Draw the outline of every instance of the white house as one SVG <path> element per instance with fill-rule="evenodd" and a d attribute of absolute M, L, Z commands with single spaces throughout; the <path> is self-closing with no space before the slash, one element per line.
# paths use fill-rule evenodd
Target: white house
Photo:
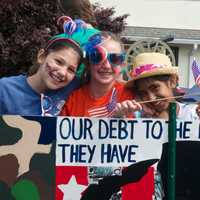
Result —
<path fill-rule="evenodd" d="M 180 86 L 187 87 L 192 86 L 194 83 L 193 77 L 191 71 L 191 63 L 194 57 L 200 62 L 200 1 L 196 0 L 187 0 L 183 1 L 179 0 L 130 0 L 91 0 L 91 3 L 98 2 L 105 7 L 116 7 L 117 15 L 124 14 L 131 14 L 127 19 L 127 26 L 122 36 L 125 37 L 134 42 L 135 41 L 143 39 L 156 39 L 167 40 L 171 38 L 172 40 L 167 43 L 173 49 L 175 56 L 176 60 L 176 64 L 180 67 L 179 73 L 180 77 Z"/>

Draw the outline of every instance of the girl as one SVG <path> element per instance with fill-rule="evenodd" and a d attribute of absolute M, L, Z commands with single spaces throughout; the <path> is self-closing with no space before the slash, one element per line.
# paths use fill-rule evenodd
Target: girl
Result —
<path fill-rule="evenodd" d="M 65 104 L 61 113 L 61 115 L 71 116 L 88 117 L 111 117 L 115 107 L 117 103 L 127 99 L 133 99 L 133 96 L 129 90 L 124 87 L 124 83 L 120 81 L 121 74 L 120 74 L 124 61 L 124 55 L 122 47 L 120 42 L 118 38 L 114 35 L 110 33 L 106 32 L 102 32 L 92 37 L 91 37 L 85 47 L 86 57 L 85 63 L 86 67 L 86 71 L 84 75 L 85 82 L 83 86 L 71 94 Z M 87 167 L 79 166 L 80 169 L 76 168 L 76 172 L 73 172 L 69 175 L 78 177 L 79 171 L 87 175 L 88 171 Z M 89 199 L 87 195 L 91 192 L 94 196 L 98 194 L 89 188 L 82 198 L 85 199 Z M 99 197 L 103 199 L 107 196 L 108 197 L 107 193 L 103 194 L 103 189 Z M 103 195 L 104 197 L 100 196 Z"/>
<path fill-rule="evenodd" d="M 117 104 L 114 114 L 114 116 L 121 117 L 127 117 L 134 112 L 139 111 L 140 117 L 146 117 L 168 119 L 169 117 L 169 112 L 168 110 L 170 102 L 175 101 L 177 106 L 177 119 L 195 120 L 199 118 L 196 112 L 197 105 L 189 105 L 181 103 L 175 100 L 175 96 L 176 88 L 178 81 L 178 72 L 177 67 L 172 66 L 170 60 L 166 55 L 159 53 L 141 53 L 135 57 L 131 72 L 130 73 L 131 79 L 126 85 L 129 89 L 130 87 L 136 96 L 137 101 L 133 100 L 128 100 Z M 147 185 L 155 181 L 154 194 L 156 200 L 163 199 L 164 193 L 167 194 L 166 187 L 162 188 L 161 179 L 161 175 L 166 179 L 166 171 L 162 169 L 164 165 L 159 164 L 158 166 L 159 170 L 155 174 L 154 180 L 147 178 Z M 159 171 L 162 172 L 160 175 Z"/>
<path fill-rule="evenodd" d="M 69 98 L 66 102 L 60 115 L 75 116 L 100 117 L 107 117 L 111 116 L 117 103 L 123 101 L 127 99 L 133 99 L 133 96 L 129 90 L 125 88 L 123 83 L 119 81 L 120 74 L 122 66 L 124 62 L 124 55 L 122 47 L 120 42 L 118 38 L 114 35 L 105 31 L 90 38 L 89 41 L 85 47 L 86 57 L 85 63 L 87 67 L 84 79 L 86 79 L 86 83 L 79 89 L 75 91 L 71 94 Z"/>
<path fill-rule="evenodd" d="M 178 72 L 177 67 L 172 66 L 170 60 L 166 55 L 159 53 L 142 53 L 135 57 L 131 72 L 130 71 L 131 80 L 125 85 L 132 90 L 136 96 L 138 101 L 125 101 L 122 103 L 117 105 L 115 112 L 115 116 L 127 116 L 136 111 L 140 111 L 141 117 L 145 117 L 160 118 L 168 119 L 168 109 L 170 101 L 175 101 L 175 97 L 176 87 L 178 83 Z M 177 102 L 177 118 L 182 119 L 187 119 L 189 120 L 198 119 L 198 116 L 196 112 L 196 105 L 189 105 Z"/>
<path fill-rule="evenodd" d="M 73 90 L 79 86 L 79 81 L 75 77 L 78 68 L 81 63 L 83 54 L 81 49 L 89 37 L 98 32 L 96 29 L 87 26 L 83 21 L 79 20 L 73 21 L 70 17 L 64 16 L 57 21 L 64 29 L 65 33 L 52 37 L 47 43 L 45 47 L 38 52 L 36 63 L 38 69 L 36 73 L 30 76 L 21 75 L 0 79 L 0 114 L 38 115 L 57 115 L 60 111 L 66 98 L 71 92 Z"/>

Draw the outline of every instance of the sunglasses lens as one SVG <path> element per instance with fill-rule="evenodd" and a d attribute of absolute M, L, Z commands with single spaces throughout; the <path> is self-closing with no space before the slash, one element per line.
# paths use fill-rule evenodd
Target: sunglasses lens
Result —
<path fill-rule="evenodd" d="M 110 53 L 108 58 L 111 64 L 114 65 L 121 65 L 125 60 L 125 55 L 123 54 L 119 54 L 111 53 L 111 55 Z"/>
<path fill-rule="evenodd" d="M 94 50 L 89 54 L 89 59 L 92 64 L 96 65 L 102 62 L 103 59 L 104 61 L 104 53 L 101 49 L 97 48 L 92 49 Z"/>

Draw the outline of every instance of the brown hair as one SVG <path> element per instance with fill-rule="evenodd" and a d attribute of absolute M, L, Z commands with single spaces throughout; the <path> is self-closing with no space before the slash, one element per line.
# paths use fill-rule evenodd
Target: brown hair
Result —
<path fill-rule="evenodd" d="M 149 82 L 153 80 L 161 81 L 162 82 L 166 82 L 170 80 L 170 78 L 174 75 L 169 74 L 171 75 L 168 74 L 166 75 L 157 75 L 145 78 L 142 78 L 134 81 L 133 86 L 130 88 L 137 96 L 138 92 L 138 88 L 140 84 L 141 83 L 145 80 L 149 81 Z M 173 91 L 174 96 L 180 95 L 180 92 L 178 92 L 177 88 L 174 88 Z"/>
<path fill-rule="evenodd" d="M 44 55 L 46 56 L 50 53 L 58 51 L 64 49 L 70 49 L 70 48 L 77 52 L 80 55 L 79 66 L 82 61 L 82 53 L 81 49 L 77 47 L 77 46 L 72 43 L 62 42 L 56 42 L 52 43 L 50 46 L 49 45 L 47 49 L 46 46 L 42 49 L 44 49 Z M 33 64 L 30 68 L 28 72 L 28 76 L 30 76 L 36 73 L 38 70 L 40 66 L 37 62 L 37 58 L 35 58 L 33 62 Z"/>

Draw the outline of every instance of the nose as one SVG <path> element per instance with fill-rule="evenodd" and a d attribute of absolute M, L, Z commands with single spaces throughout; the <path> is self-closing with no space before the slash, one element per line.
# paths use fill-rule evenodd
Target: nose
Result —
<path fill-rule="evenodd" d="M 148 99 L 151 100 L 155 100 L 156 99 L 156 95 L 154 93 L 150 92 L 148 92 Z"/>
<path fill-rule="evenodd" d="M 59 77 L 63 80 L 67 79 L 67 68 L 63 67 L 64 68 L 60 68 L 57 73 L 58 73 Z"/>
<path fill-rule="evenodd" d="M 107 58 L 103 61 L 102 66 L 104 68 L 108 68 L 108 69 L 112 68 L 110 63 L 109 62 Z"/>

